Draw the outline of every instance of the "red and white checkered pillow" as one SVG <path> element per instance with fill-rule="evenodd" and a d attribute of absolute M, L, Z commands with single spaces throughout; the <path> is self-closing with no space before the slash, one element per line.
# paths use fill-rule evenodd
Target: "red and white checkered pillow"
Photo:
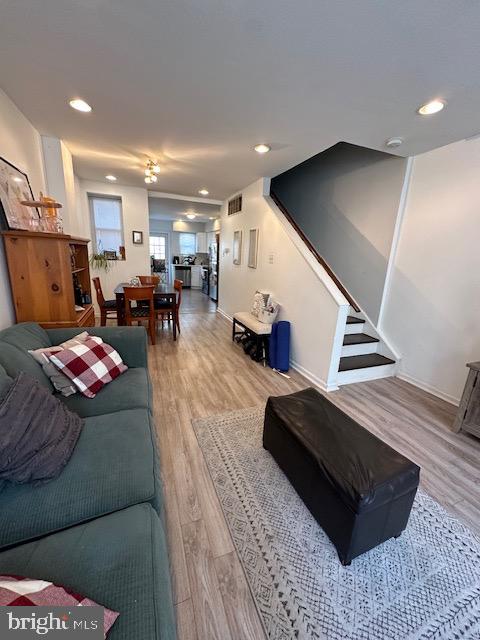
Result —
<path fill-rule="evenodd" d="M 129 368 L 123 362 L 117 351 L 102 341 L 98 342 L 99 338 L 92 337 L 83 343 L 50 355 L 49 359 L 57 368 L 70 378 L 84 396 L 92 398 L 107 384 L 120 375 Z"/>
<path fill-rule="evenodd" d="M 100 606 L 95 602 L 70 590 L 46 581 L 14 576 L 0 576 L 0 606 L 26 606 L 30 607 L 37 606 L 64 606 L 68 607 L 81 606 Z M 104 638 L 120 614 L 104 607 Z"/>

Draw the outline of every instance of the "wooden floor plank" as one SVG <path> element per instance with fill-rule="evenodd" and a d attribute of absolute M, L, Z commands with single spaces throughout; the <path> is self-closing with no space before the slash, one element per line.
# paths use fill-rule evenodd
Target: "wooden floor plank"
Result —
<path fill-rule="evenodd" d="M 188 567 L 194 612 L 198 638 L 213 640 L 232 640 L 214 566 L 214 562 L 203 520 L 198 520 L 182 527 L 183 537 Z"/>
<path fill-rule="evenodd" d="M 257 611 L 237 555 L 233 552 L 214 559 L 215 568 L 232 637 L 236 640 L 261 640 L 266 637 L 260 622 Z"/>
<path fill-rule="evenodd" d="M 192 600 L 188 599 L 175 605 L 175 609 L 177 628 L 177 638 L 184 640 L 200 640 L 197 635 L 195 619 Z"/>

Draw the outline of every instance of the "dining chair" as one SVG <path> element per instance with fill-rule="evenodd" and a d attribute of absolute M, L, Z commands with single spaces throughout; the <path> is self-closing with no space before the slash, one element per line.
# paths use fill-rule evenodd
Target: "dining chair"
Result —
<path fill-rule="evenodd" d="M 140 323 L 148 319 L 148 331 L 152 345 L 156 343 L 156 322 L 154 306 L 154 296 L 153 298 L 154 285 L 147 285 L 143 286 L 136 286 L 124 287 L 125 311 L 125 324 L 131 326 L 134 321 Z M 145 304 L 134 306 L 130 305 L 132 301 L 138 302 L 142 302 Z"/>
<path fill-rule="evenodd" d="M 142 276 L 140 275 L 136 277 L 141 281 L 139 282 L 143 285 L 153 285 L 157 286 L 160 282 L 160 276 L 156 275 L 148 275 Z"/>
<path fill-rule="evenodd" d="M 94 287 L 96 295 L 97 303 L 100 309 L 101 319 L 101 326 L 106 326 L 107 319 L 117 319 L 117 304 L 115 299 L 111 300 L 105 300 L 102 289 L 100 279 L 99 277 L 94 277 L 92 280 Z"/>
<path fill-rule="evenodd" d="M 176 309 L 174 309 L 170 303 L 166 301 L 155 301 L 155 311 L 157 315 L 163 323 L 165 316 L 170 324 L 170 320 L 176 323 L 177 329 L 180 334 L 179 312 L 181 304 L 183 281 L 175 278 L 174 283 L 174 288 L 177 293 L 177 298 Z"/>

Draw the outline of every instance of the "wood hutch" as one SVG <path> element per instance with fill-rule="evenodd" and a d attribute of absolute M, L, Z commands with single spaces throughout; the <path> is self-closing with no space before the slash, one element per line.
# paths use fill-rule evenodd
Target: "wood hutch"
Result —
<path fill-rule="evenodd" d="M 94 326 L 95 321 L 92 301 L 88 249 L 89 240 L 56 233 L 48 233 L 16 230 L 2 232 L 9 273 L 12 296 L 17 322 L 35 321 L 45 328 L 56 328 Z M 83 307 L 83 310 L 76 310 L 76 305 Z"/>

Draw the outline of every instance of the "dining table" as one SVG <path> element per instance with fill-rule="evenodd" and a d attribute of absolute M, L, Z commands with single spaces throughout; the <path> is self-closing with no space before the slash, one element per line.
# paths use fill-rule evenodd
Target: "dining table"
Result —
<path fill-rule="evenodd" d="M 177 333 L 176 315 L 177 311 L 177 292 L 172 284 L 159 283 L 155 287 L 153 292 L 154 298 L 154 302 L 157 301 L 168 302 L 171 306 L 173 310 L 173 340 L 176 341 Z M 125 304 L 124 287 L 128 287 L 135 286 L 128 282 L 118 283 L 114 290 L 116 300 L 117 316 L 117 322 L 119 326 L 123 326 L 126 324 L 125 315 Z"/>

